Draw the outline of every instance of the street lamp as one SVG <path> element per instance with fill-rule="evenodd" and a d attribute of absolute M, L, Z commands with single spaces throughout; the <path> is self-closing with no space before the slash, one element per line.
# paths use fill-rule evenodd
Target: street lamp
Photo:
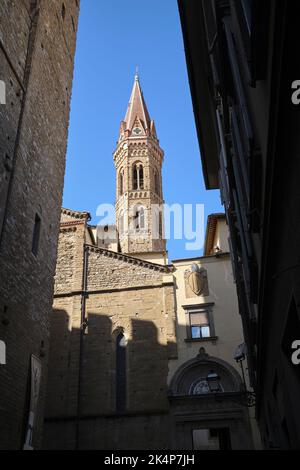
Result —
<path fill-rule="evenodd" d="M 256 396 L 254 392 L 251 392 L 247 390 L 244 371 L 243 362 L 246 358 L 247 351 L 247 347 L 245 343 L 241 343 L 236 349 L 234 356 L 235 361 L 240 364 L 243 379 L 244 391 L 240 394 L 241 398 L 240 403 L 244 406 L 250 407 L 255 406 L 256 402 Z"/>

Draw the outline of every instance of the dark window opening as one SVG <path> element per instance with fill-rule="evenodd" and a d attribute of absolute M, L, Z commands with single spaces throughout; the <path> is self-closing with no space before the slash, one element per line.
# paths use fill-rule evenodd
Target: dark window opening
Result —
<path fill-rule="evenodd" d="M 32 246 L 32 252 L 36 257 L 38 253 L 40 235 L 41 225 L 41 220 L 37 213 L 35 219 L 33 235 Z"/>
<path fill-rule="evenodd" d="M 119 189 L 119 194 L 122 195 L 124 190 L 123 186 L 124 184 L 123 185 L 124 181 L 124 175 L 122 170 L 120 174 L 119 184 L 120 186 L 119 185 L 120 191 Z"/>
<path fill-rule="evenodd" d="M 136 189 L 138 189 L 138 185 L 137 181 L 138 181 L 137 171 L 137 167 L 135 166 L 134 165 L 133 174 L 133 187 L 134 191 Z"/>
<path fill-rule="evenodd" d="M 143 169 L 142 165 L 135 165 L 133 169 L 133 189 L 136 190 L 144 189 L 144 176 Z"/>
<path fill-rule="evenodd" d="M 134 227 L 136 231 L 143 230 L 145 227 L 145 215 L 144 208 L 142 207 L 138 207 L 135 213 L 134 218 Z"/>
<path fill-rule="evenodd" d="M 159 216 L 159 235 L 161 239 L 163 235 L 163 227 L 162 218 L 162 214 L 160 211 Z"/>
<path fill-rule="evenodd" d="M 65 4 L 63 2 L 62 6 L 62 10 L 61 13 L 63 20 L 65 20 L 66 10 Z"/>
<path fill-rule="evenodd" d="M 213 428 L 209 429 L 199 429 L 193 430 L 192 434 L 193 442 L 193 450 L 230 450 L 232 449 L 231 445 L 230 432 L 229 428 Z"/>
<path fill-rule="evenodd" d="M 124 335 L 121 333 L 117 336 L 116 345 L 116 411 L 120 413 L 125 411 L 126 407 L 126 340 Z"/>
<path fill-rule="evenodd" d="M 139 170 L 139 189 L 144 189 L 144 180 L 143 167 L 140 167 Z"/>

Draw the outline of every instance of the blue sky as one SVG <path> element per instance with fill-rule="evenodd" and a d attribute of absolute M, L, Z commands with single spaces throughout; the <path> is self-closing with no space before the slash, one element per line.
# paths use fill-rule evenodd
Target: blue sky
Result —
<path fill-rule="evenodd" d="M 155 120 L 158 137 L 165 154 L 163 173 L 164 200 L 168 204 L 205 204 L 205 223 L 208 214 L 221 211 L 219 191 L 206 191 L 202 176 L 201 163 L 188 81 L 180 23 L 176 0 L 81 0 L 81 7 L 75 66 L 63 206 L 76 210 L 88 210 L 93 217 L 92 223 L 98 223 L 99 219 L 96 215 L 97 206 L 102 203 L 115 203 L 115 172 L 112 155 L 115 148 L 120 122 L 124 118 L 134 80 L 135 69 L 138 64 L 141 85 L 151 118 Z M 202 250 L 190 251 L 185 248 L 185 240 L 168 240 L 169 258 L 174 259 L 201 255 Z"/>

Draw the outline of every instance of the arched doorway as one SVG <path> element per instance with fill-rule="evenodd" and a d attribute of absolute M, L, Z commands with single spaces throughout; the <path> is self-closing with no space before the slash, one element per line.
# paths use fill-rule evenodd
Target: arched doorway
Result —
<path fill-rule="evenodd" d="M 212 357 L 202 353 L 195 358 L 184 363 L 175 373 L 171 381 L 169 389 L 170 412 L 173 426 L 172 449 L 189 450 L 206 450 L 247 449 L 252 448 L 252 441 L 249 420 L 248 409 L 240 404 L 239 397 L 243 390 L 242 380 L 238 372 L 228 363 L 218 358 Z"/>

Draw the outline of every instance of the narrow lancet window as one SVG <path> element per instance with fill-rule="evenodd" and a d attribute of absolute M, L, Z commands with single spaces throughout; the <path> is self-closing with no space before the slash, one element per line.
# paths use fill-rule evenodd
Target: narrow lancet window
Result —
<path fill-rule="evenodd" d="M 120 333 L 117 337 L 116 342 L 116 411 L 119 413 L 124 412 L 126 408 L 126 340 L 124 334 Z"/>

